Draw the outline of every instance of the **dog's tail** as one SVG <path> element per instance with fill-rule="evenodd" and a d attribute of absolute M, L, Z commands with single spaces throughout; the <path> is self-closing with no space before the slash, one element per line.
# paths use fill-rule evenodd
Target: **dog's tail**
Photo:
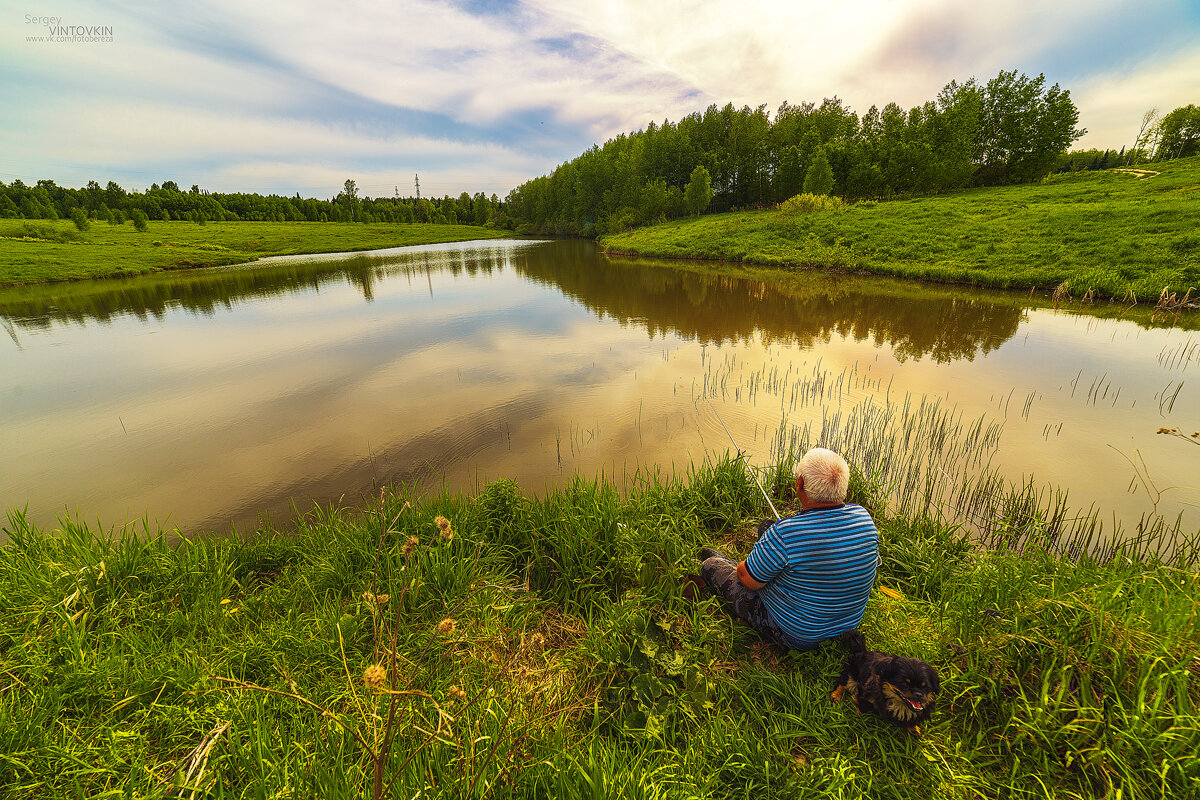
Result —
<path fill-rule="evenodd" d="M 858 629 L 850 629 L 841 634 L 840 638 L 843 645 L 852 656 L 867 651 L 865 639 Z"/>

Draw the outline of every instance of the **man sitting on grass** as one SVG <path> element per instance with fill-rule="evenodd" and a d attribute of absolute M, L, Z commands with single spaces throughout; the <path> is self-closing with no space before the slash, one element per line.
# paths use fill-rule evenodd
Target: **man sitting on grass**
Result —
<path fill-rule="evenodd" d="M 795 467 L 795 485 L 802 511 L 766 526 L 744 563 L 736 563 L 711 546 L 700 551 L 702 579 L 731 607 L 734 614 L 769 641 L 787 649 L 806 650 L 859 625 L 875 578 L 878 554 L 878 532 L 868 512 L 857 504 L 845 504 L 850 468 L 841 456 L 826 448 L 812 448 Z"/>

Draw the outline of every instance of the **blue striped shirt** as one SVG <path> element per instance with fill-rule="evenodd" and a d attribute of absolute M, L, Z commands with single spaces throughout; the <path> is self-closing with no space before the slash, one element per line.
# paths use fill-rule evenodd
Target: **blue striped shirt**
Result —
<path fill-rule="evenodd" d="M 759 597 L 770 615 L 799 650 L 859 625 L 877 572 L 878 532 L 868 512 L 856 503 L 837 506 L 811 509 L 776 522 L 761 535 L 744 564 L 754 579 L 767 585 L 759 591 Z"/>

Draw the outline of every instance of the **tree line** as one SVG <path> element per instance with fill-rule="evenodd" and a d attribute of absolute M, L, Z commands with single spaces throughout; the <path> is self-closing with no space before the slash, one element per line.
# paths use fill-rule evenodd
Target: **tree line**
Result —
<path fill-rule="evenodd" d="M 1160 115 L 1157 108 L 1150 108 L 1144 115 L 1135 146 L 1145 152 L 1153 154 L 1153 160 L 1158 161 L 1187 157 L 1200 154 L 1200 109 L 1194 103 L 1174 109 L 1166 115 Z"/>
<path fill-rule="evenodd" d="M 851 199 L 908 196 L 973 185 L 994 185 L 1032 181 L 1048 174 L 1071 143 L 1086 132 L 1077 128 L 1078 112 L 1067 90 L 1013 71 L 1003 71 L 987 83 L 950 81 L 933 100 L 906 110 L 894 103 L 871 108 L 860 117 L 835 96 L 818 103 L 782 104 L 772 116 L 763 104 L 756 108 L 715 105 L 674 122 L 666 121 L 597 145 L 548 174 L 520 185 L 505 198 L 506 212 L 520 232 L 594 236 L 689 213 L 686 190 L 697 166 L 711 175 L 712 211 L 776 204 L 801 192 L 815 167 L 829 166 L 828 192 Z"/>
<path fill-rule="evenodd" d="M 1138 134 L 1129 148 L 1099 150 L 1095 149 L 1072 151 L 1061 156 L 1054 172 L 1069 172 L 1110 169 L 1200 155 L 1200 108 L 1194 105 L 1187 105 L 1175 109 L 1163 117 L 1155 107 L 1143 114 Z"/>
<path fill-rule="evenodd" d="M 196 184 L 186 191 L 170 180 L 154 184 L 145 192 L 128 191 L 111 180 L 102 188 L 96 180 L 79 189 L 58 186 L 53 180 L 40 180 L 30 187 L 18 179 L 9 184 L 0 183 L 0 218 L 53 219 L 79 217 L 118 224 L 141 217 L 151 220 L 232 221 L 280 221 L 469 224 L 497 224 L 501 203 L 496 195 L 462 193 L 456 198 L 360 197 L 354 180 L 347 180 L 341 192 L 330 200 L 249 193 L 221 193 L 202 190 Z"/>

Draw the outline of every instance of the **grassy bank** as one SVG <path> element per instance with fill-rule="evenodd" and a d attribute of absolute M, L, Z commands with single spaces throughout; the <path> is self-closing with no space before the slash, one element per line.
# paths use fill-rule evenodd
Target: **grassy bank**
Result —
<path fill-rule="evenodd" d="M 274 255 L 371 250 L 390 247 L 493 238 L 506 234 L 492 229 L 464 225 L 277 222 L 220 222 L 201 225 L 193 222 L 150 222 L 146 231 L 138 233 L 131 224 L 116 226 L 94 222 L 88 231 L 80 233 L 70 221 L 28 220 L 0 220 L 0 286 L 135 275 L 172 269 L 228 265 Z"/>
<path fill-rule="evenodd" d="M 961 529 L 908 502 L 904 514 L 886 511 L 881 470 L 855 475 L 851 493 L 880 520 L 883 569 L 862 627 L 872 647 L 928 659 L 944 678 L 939 710 L 921 740 L 827 699 L 843 655 L 834 644 L 808 654 L 780 654 L 728 619 L 711 599 L 688 601 L 679 588 L 699 546 L 717 541 L 738 555 L 748 551 L 763 503 L 743 462 L 725 460 L 676 477 L 644 473 L 629 490 L 583 479 L 538 500 L 501 481 L 472 496 L 410 497 L 387 489 L 370 509 L 313 512 L 288 533 L 267 530 L 245 540 L 166 542 L 161 535 L 109 535 L 71 522 L 53 537 L 10 515 L 0 566 L 0 793 L 6 797 L 583 797 L 1054 798 L 1195 796 L 1200 789 L 1200 648 L 1195 627 L 1200 592 L 1194 549 L 1179 546 L 1164 562 L 1143 545 L 1094 556 L 1023 535 L 1039 512 L 1027 491 L 998 492 L 991 550 L 971 545 Z M 788 504 L 787 458 L 764 476 L 782 504 Z"/>
<path fill-rule="evenodd" d="M 668 257 L 739 261 L 765 265 L 836 269 L 1002 288 L 1051 288 L 1067 283 L 1066 292 L 1080 298 L 1088 292 L 1121 300 L 1131 293 L 1141 302 L 1155 301 L 1166 286 L 1182 297 L 1190 287 L 1194 298 L 1200 286 L 1200 235 L 1196 231 L 1196 206 L 1200 183 L 1200 158 L 1152 165 L 1160 174 L 1144 177 L 1121 171 L 1071 173 L 1053 176 L 1041 184 L 968 190 L 939 196 L 857 205 L 805 214 L 769 210 L 710 215 L 652 226 L 602 238 L 600 243 L 611 252 Z"/>

